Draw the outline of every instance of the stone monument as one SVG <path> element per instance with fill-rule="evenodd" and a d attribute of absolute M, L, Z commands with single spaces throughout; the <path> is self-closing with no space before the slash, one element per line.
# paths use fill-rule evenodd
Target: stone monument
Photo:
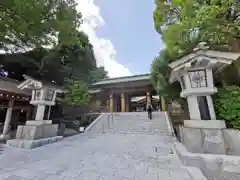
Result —
<path fill-rule="evenodd" d="M 218 92 L 217 88 L 214 85 L 214 81 L 213 74 L 217 75 L 221 70 L 232 63 L 232 62 L 240 57 L 240 53 L 222 52 L 209 50 L 205 43 L 200 43 L 198 47 L 194 51 L 194 52 L 178 60 L 173 62 L 169 65 L 172 69 L 170 77 L 170 84 L 176 81 L 180 82 L 182 90 L 180 96 L 187 99 L 190 118 L 190 120 L 184 120 L 183 135 L 183 139 L 184 143 L 190 151 L 201 153 L 214 153 L 218 154 L 225 153 L 225 147 L 223 141 L 223 137 L 221 129 L 227 128 L 224 120 L 217 120 L 211 95 L 212 95 Z M 200 132 L 201 136 L 198 136 Z"/>
<path fill-rule="evenodd" d="M 25 76 L 25 81 L 18 85 L 18 88 L 23 89 L 27 88 L 32 90 L 32 96 L 30 104 L 35 105 L 37 109 L 36 113 L 35 120 L 27 120 L 25 125 L 19 126 L 18 127 L 16 135 L 16 139 L 7 141 L 7 145 L 16 147 L 27 148 L 34 148 L 60 140 L 64 137 L 60 136 L 57 136 L 58 126 L 57 124 L 52 124 L 52 120 L 44 120 L 45 110 L 46 106 L 54 106 L 57 93 L 61 93 L 64 92 L 60 88 L 53 84 L 47 83 L 49 84 L 44 84 L 43 82 L 36 80 L 28 76 Z"/>

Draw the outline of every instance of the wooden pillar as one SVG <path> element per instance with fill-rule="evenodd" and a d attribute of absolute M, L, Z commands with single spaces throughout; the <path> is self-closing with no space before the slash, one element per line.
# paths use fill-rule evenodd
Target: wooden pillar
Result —
<path fill-rule="evenodd" d="M 113 112 L 114 106 L 113 98 L 113 94 L 111 93 L 109 97 L 110 97 L 109 104 L 109 108 L 110 112 Z"/>
<path fill-rule="evenodd" d="M 125 112 L 125 97 L 123 92 L 121 95 L 121 112 Z"/>
<path fill-rule="evenodd" d="M 162 111 L 166 111 L 166 104 L 165 100 L 163 96 L 161 96 L 161 105 Z"/>
<path fill-rule="evenodd" d="M 125 94 L 125 111 L 128 112 L 130 111 L 130 101 L 129 96 Z"/>
<path fill-rule="evenodd" d="M 150 103 L 152 103 L 151 94 L 150 92 L 147 92 L 147 104 Z"/>
<path fill-rule="evenodd" d="M 14 100 L 12 99 L 10 99 L 8 104 L 8 108 L 6 113 L 4 125 L 3 131 L 0 137 L 0 139 L 6 140 L 9 139 L 8 133 L 9 127 L 11 121 L 13 108 L 14 102 Z"/>
<path fill-rule="evenodd" d="M 106 104 L 107 111 L 110 111 L 109 99 L 108 101 L 107 99 Z"/>

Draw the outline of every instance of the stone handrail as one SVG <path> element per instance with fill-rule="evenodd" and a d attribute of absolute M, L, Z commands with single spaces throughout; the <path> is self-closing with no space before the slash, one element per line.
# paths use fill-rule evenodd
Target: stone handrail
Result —
<path fill-rule="evenodd" d="M 175 136 L 175 132 L 173 126 L 173 124 L 171 118 L 169 114 L 169 112 L 165 112 L 166 116 L 166 119 L 169 131 L 172 135 L 173 136 Z"/>
<path fill-rule="evenodd" d="M 103 133 L 105 132 L 105 130 L 110 128 L 110 119 L 113 123 L 113 119 L 114 113 L 102 113 L 99 117 L 92 122 L 86 129 L 85 132 L 90 131 L 94 128 L 95 129 L 99 129 L 96 131 L 100 131 L 99 130 Z M 107 122 L 107 126 L 106 124 Z"/>

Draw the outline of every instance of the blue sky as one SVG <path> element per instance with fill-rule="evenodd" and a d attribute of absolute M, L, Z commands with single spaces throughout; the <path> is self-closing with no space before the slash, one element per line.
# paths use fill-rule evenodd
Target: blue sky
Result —
<path fill-rule="evenodd" d="M 93 2 L 100 8 L 100 12 L 106 24 L 97 30 L 97 36 L 107 37 L 113 44 L 116 50 L 117 54 L 117 62 L 128 68 L 131 73 L 136 74 L 144 73 L 148 73 L 153 59 L 163 47 L 163 43 L 154 28 L 153 16 L 153 12 L 155 7 L 154 0 L 115 0 L 97 0 Z"/>

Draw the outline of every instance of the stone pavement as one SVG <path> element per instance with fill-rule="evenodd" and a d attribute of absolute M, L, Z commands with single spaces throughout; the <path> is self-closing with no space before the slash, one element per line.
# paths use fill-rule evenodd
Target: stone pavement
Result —
<path fill-rule="evenodd" d="M 173 148 L 173 138 L 169 134 L 164 112 L 154 113 L 154 119 L 150 121 L 146 118 L 146 114 L 126 114 L 118 115 L 114 118 L 113 123 L 104 119 L 96 124 L 90 131 L 83 134 L 70 137 L 59 142 L 41 147 L 31 150 L 11 148 L 5 148 L 3 154 L 0 155 L 0 180 L 131 180 L 192 180 L 195 178 L 188 169 L 182 165 Z M 200 174 L 197 180 L 205 180 Z"/>

